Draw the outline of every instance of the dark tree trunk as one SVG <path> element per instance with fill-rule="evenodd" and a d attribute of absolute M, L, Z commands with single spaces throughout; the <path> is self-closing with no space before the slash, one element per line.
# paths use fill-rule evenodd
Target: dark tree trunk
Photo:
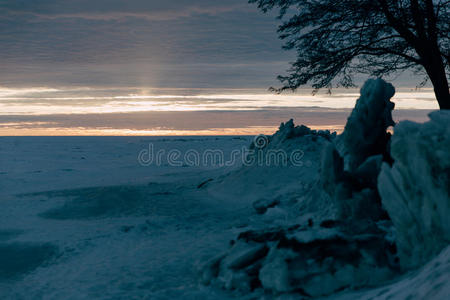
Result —
<path fill-rule="evenodd" d="M 450 110 L 450 96 L 448 84 L 446 77 L 441 75 L 433 80 L 433 79 L 430 75 L 430 78 L 433 84 L 436 97 L 439 104 L 440 109 L 445 109 Z"/>
<path fill-rule="evenodd" d="M 446 75 L 445 68 L 442 58 L 439 51 L 433 51 L 429 58 L 429 63 L 424 67 L 433 85 L 436 98 L 438 102 L 440 109 L 450 109 L 450 96 L 448 82 Z"/>

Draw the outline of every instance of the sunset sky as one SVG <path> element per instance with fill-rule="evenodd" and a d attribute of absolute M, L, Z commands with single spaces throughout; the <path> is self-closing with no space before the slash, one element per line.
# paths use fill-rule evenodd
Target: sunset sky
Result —
<path fill-rule="evenodd" d="M 244 0 L 173 0 L 169 1 L 141 0 L 38 0 L 34 1 L 0 0 L 0 65 L 0 135 L 98 135 L 131 134 L 135 135 L 210 134 L 256 134 L 260 132 L 270 133 L 282 121 L 292 118 L 297 122 L 317 128 L 340 129 L 358 96 L 358 90 L 335 90 L 331 96 L 320 94 L 313 97 L 308 87 L 295 94 L 274 95 L 267 92 L 267 87 L 279 85 L 275 76 L 284 73 L 295 54 L 281 50 L 282 43 L 277 37 L 276 29 L 278 22 L 273 14 L 265 15 Z M 407 117 L 424 121 L 427 111 L 438 107 L 429 87 L 416 91 L 415 87 L 422 79 L 407 73 L 391 79 L 398 91 L 394 100 L 401 111 L 396 113 L 397 119 Z M 359 76 L 356 83 L 360 84 L 367 76 Z"/>

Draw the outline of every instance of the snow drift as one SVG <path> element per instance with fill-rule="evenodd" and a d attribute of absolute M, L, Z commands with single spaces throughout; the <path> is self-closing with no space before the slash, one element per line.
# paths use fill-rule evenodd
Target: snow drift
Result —
<path fill-rule="evenodd" d="M 259 136 L 250 144 L 245 163 L 239 168 L 222 176 L 213 179 L 204 186 L 213 198 L 222 198 L 224 202 L 229 202 L 235 199 L 237 205 L 249 204 L 254 206 L 257 210 L 265 212 L 269 206 L 282 206 L 287 202 L 293 201 L 309 192 L 319 177 L 317 171 L 320 163 L 321 149 L 331 140 L 335 138 L 335 134 L 332 134 L 328 131 L 316 131 L 304 126 L 296 126 L 292 120 L 281 124 L 279 129 L 273 136 Z M 273 205 L 276 201 L 278 205 Z"/>
<path fill-rule="evenodd" d="M 450 243 L 450 111 L 437 111 L 429 114 L 430 121 L 423 124 L 406 121 L 400 122 L 395 128 L 391 148 L 391 154 L 395 161 L 392 168 L 387 164 L 383 164 L 381 173 L 378 179 L 378 188 L 382 198 L 383 205 L 387 210 L 396 230 L 396 241 L 399 252 L 400 261 L 403 268 L 413 268 L 421 265 L 439 252 L 442 248 Z"/>

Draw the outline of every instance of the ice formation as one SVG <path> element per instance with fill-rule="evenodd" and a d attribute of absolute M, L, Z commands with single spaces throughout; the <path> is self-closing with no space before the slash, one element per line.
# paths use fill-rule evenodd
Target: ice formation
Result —
<path fill-rule="evenodd" d="M 314 131 L 305 126 L 295 126 L 291 120 L 281 125 L 279 130 L 265 141 L 257 141 L 249 148 L 256 149 L 262 153 L 278 149 L 289 151 L 296 149 L 305 149 L 304 160 L 321 158 L 317 154 L 322 148 L 325 153 L 322 157 L 322 172 L 320 179 L 310 173 L 302 173 L 306 168 L 276 168 L 271 170 L 267 183 L 279 182 L 283 188 L 283 193 L 277 195 L 280 189 L 274 189 L 274 193 L 257 199 L 252 203 L 256 212 L 264 217 L 277 210 L 286 212 L 282 223 L 271 222 L 269 226 L 258 226 L 255 218 L 250 229 L 241 233 L 229 249 L 204 265 L 200 272 L 203 283 L 215 284 L 227 289 L 245 292 L 261 289 L 268 293 L 279 294 L 293 292 L 316 297 L 328 295 L 345 288 L 355 288 L 374 285 L 389 279 L 398 272 L 394 243 L 386 238 L 386 231 L 375 224 L 371 219 L 381 219 L 381 204 L 376 189 L 376 180 L 384 155 L 377 152 L 368 151 L 352 173 L 344 169 L 344 160 L 334 146 L 336 138 L 335 134 Z M 375 81 L 365 85 L 370 91 L 365 93 L 366 97 L 361 97 L 358 111 L 363 114 L 369 109 L 368 105 L 375 102 L 372 92 L 376 95 L 389 95 L 389 90 L 385 93 L 376 89 L 387 89 L 382 81 Z M 303 190 L 286 189 L 291 183 L 281 177 L 291 173 L 297 173 L 295 185 L 300 185 L 306 180 L 317 178 L 315 182 Z M 242 170 L 247 170 L 244 174 L 261 178 L 261 167 L 251 166 L 234 173 L 231 178 L 239 178 Z M 385 103 L 379 113 L 391 121 L 389 105 Z M 353 113 L 351 119 L 362 122 L 368 127 L 374 127 L 357 113 Z M 323 188 L 331 195 L 337 195 L 334 200 L 340 204 L 333 206 Z M 345 210 L 358 218 L 345 218 L 343 213 L 336 213 Z M 373 121 L 380 123 L 380 129 L 371 128 L 380 133 L 386 123 L 376 121 L 373 115 Z M 350 146 L 350 140 L 346 137 L 344 145 Z M 353 155 L 352 151 L 347 151 L 348 155 Z M 294 198 L 292 193 L 300 193 Z M 277 218 L 272 215 L 267 218 Z"/>
<path fill-rule="evenodd" d="M 382 199 L 382 203 L 388 212 L 396 230 L 396 242 L 398 247 L 401 265 L 405 268 L 413 268 L 421 265 L 439 252 L 442 248 L 450 243 L 450 119 L 450 111 L 435 111 L 429 115 L 430 121 L 423 124 L 406 121 L 400 122 L 395 128 L 391 148 L 391 154 L 395 161 L 392 168 L 387 164 L 383 164 L 378 180 L 378 188 Z"/>
<path fill-rule="evenodd" d="M 353 171 L 369 157 L 378 154 L 389 155 L 386 146 L 390 136 L 387 132 L 387 128 L 394 125 L 391 113 L 394 108 L 394 103 L 390 101 L 395 92 L 394 87 L 390 84 L 381 79 L 370 79 L 366 81 L 361 90 L 361 96 L 357 101 L 355 107 L 348 119 L 343 133 L 337 139 L 336 145 L 340 155 L 344 158 L 345 170 Z"/>
<path fill-rule="evenodd" d="M 339 214 L 341 218 L 359 218 L 377 220 L 385 217 L 377 189 L 377 179 L 381 166 L 382 161 L 391 162 L 390 154 L 388 150 L 389 146 L 390 135 L 387 131 L 388 126 L 394 125 L 391 113 L 395 103 L 389 102 L 395 91 L 393 86 L 380 79 L 369 79 L 361 89 L 361 96 L 358 100 L 348 120 L 343 133 L 323 149 L 321 168 L 321 180 L 323 189 L 333 198 L 339 208 Z"/>

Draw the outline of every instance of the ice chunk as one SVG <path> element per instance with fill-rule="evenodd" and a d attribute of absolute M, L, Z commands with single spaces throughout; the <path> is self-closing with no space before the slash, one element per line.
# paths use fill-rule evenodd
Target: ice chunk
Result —
<path fill-rule="evenodd" d="M 289 228 L 258 230 L 252 230 L 242 233 L 220 262 L 220 269 L 213 282 L 217 282 L 227 289 L 236 289 L 245 292 L 261 286 L 267 293 L 277 294 L 291 292 L 300 292 L 314 297 L 328 295 L 347 287 L 358 287 L 375 285 L 392 277 L 398 270 L 397 265 L 393 264 L 390 242 L 384 238 L 385 233 L 370 222 L 359 223 L 342 221 L 329 224 L 331 228 L 304 227 L 299 225 Z M 218 261 L 214 261 L 205 271 L 209 281 L 217 269 Z"/>
<path fill-rule="evenodd" d="M 400 122 L 395 128 L 395 133 L 392 140 L 391 153 L 395 161 L 392 168 L 387 164 L 383 164 L 378 180 L 378 188 L 382 199 L 382 203 L 388 212 L 397 232 L 396 239 L 401 263 L 404 268 L 413 268 L 421 265 L 450 243 L 450 111 L 436 111 L 429 115 L 431 120 L 423 124 L 406 121 Z"/>
<path fill-rule="evenodd" d="M 290 282 L 289 266 L 287 260 L 294 258 L 296 256 L 293 252 L 289 251 L 280 251 L 274 247 L 268 255 L 268 261 L 261 269 L 259 273 L 259 279 L 263 287 L 268 290 L 277 291 L 282 293 L 285 292 L 290 292 L 295 290 L 295 288 Z"/>

